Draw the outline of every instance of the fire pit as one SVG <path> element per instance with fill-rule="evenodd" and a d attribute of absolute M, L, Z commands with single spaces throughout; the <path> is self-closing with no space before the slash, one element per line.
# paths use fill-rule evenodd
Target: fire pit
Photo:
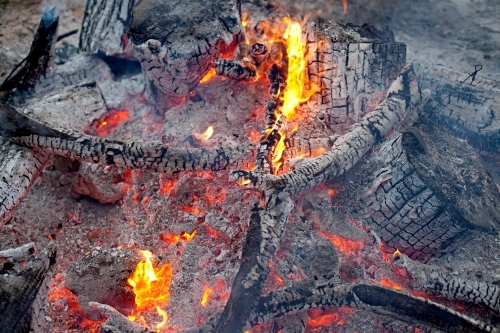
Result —
<path fill-rule="evenodd" d="M 1 137 L 0 278 L 1 332 L 499 332 L 500 302 L 499 274 L 500 186 L 499 82 L 481 77 L 482 64 L 464 74 L 433 64 L 407 60 L 407 49 L 388 28 L 337 23 L 314 16 L 290 15 L 280 4 L 264 1 L 110 1 L 88 0 L 77 46 L 56 44 L 73 33 L 60 33 L 57 9 L 44 10 L 28 55 L 0 86 L 0 133 Z M 347 0 L 337 4 L 347 11 Z"/>

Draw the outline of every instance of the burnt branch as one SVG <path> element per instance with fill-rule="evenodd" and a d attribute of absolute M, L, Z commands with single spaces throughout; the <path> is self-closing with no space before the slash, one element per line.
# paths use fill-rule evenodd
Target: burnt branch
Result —
<path fill-rule="evenodd" d="M 216 74 L 220 76 L 224 76 L 231 79 L 239 80 L 243 80 L 250 81 L 255 79 L 257 74 L 256 71 L 249 66 L 245 66 L 244 64 L 239 61 L 235 60 L 215 59 L 215 68 Z"/>
<path fill-rule="evenodd" d="M 250 180 L 252 185 L 263 192 L 266 196 L 268 201 L 277 199 L 272 197 L 282 198 L 305 189 L 313 187 L 346 172 L 355 165 L 372 146 L 398 127 L 408 117 L 415 111 L 416 107 L 421 100 L 421 94 L 411 63 L 402 72 L 389 89 L 386 100 L 379 105 L 374 111 L 368 114 L 358 123 L 352 126 L 348 132 L 337 140 L 330 151 L 301 164 L 298 168 L 291 172 L 278 176 L 242 171 L 235 171 L 230 174 L 236 180 Z"/>

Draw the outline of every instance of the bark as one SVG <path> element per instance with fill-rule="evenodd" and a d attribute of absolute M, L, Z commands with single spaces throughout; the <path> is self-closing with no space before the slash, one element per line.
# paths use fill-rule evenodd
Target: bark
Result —
<path fill-rule="evenodd" d="M 2 320 L 0 320 L 0 331 L 5 332 L 30 332 L 30 328 L 36 330 L 38 324 L 43 318 L 40 317 L 40 310 L 43 306 L 48 288 L 48 283 L 51 278 L 51 267 L 55 262 L 55 246 L 51 242 L 47 248 L 34 258 L 30 260 L 18 271 L 8 271 L 0 276 L 0 313 L 2 313 Z"/>
<path fill-rule="evenodd" d="M 80 36 L 79 47 L 81 51 L 95 54 L 99 52 L 112 56 L 131 56 L 132 51 L 126 33 L 131 15 L 131 10 L 135 0 L 115 0 L 111 1 L 95 0 L 87 0 L 87 2 Z"/>
<path fill-rule="evenodd" d="M 229 333 L 242 332 L 249 328 L 249 320 L 256 307 L 262 293 L 263 288 L 269 274 L 269 262 L 275 255 L 285 229 L 287 218 L 293 206 L 292 201 L 288 198 L 275 206 L 264 209 L 255 207 L 252 214 L 242 254 L 242 262 L 240 268 L 231 288 L 231 293 L 223 312 L 214 329 L 214 332 L 225 332 Z"/>
<path fill-rule="evenodd" d="M 215 59 L 223 52 L 231 51 L 244 39 L 240 16 L 238 10 L 238 2 L 234 0 L 188 1 L 168 2 L 156 0 L 144 0 L 137 3 L 133 8 L 129 35 L 134 51 L 134 55 L 141 63 L 148 82 L 148 98 L 158 111 L 163 112 L 183 101 L 213 64 Z"/>
<path fill-rule="evenodd" d="M 424 264 L 411 259 L 403 253 L 393 257 L 393 261 L 397 266 L 405 268 L 410 274 L 412 278 L 411 282 L 413 287 L 417 290 L 437 296 L 452 299 L 467 301 L 490 308 L 498 315 L 500 312 L 500 286 L 487 281 L 478 281 L 477 278 L 469 278 L 464 272 L 454 273 L 444 267 Z"/>
<path fill-rule="evenodd" d="M 305 189 L 313 187 L 346 172 L 355 165 L 372 146 L 400 125 L 404 119 L 410 117 L 421 101 L 421 95 L 415 75 L 410 63 L 400 74 L 390 87 L 386 100 L 379 105 L 376 109 L 368 114 L 358 123 L 352 126 L 348 132 L 337 140 L 330 151 L 300 164 L 298 168 L 291 172 L 279 176 L 265 175 L 240 170 L 230 173 L 234 180 L 250 180 L 252 185 L 263 192 L 266 196 L 268 203 Z"/>
<path fill-rule="evenodd" d="M 414 66 L 422 89 L 428 90 L 431 97 L 430 102 L 426 104 L 422 112 L 423 120 L 434 124 L 456 136 L 467 140 L 469 144 L 479 150 L 484 154 L 496 157 L 500 156 L 500 83 L 489 79 L 458 73 L 439 66 L 418 63 Z"/>
<path fill-rule="evenodd" d="M 373 110 L 382 101 L 389 86 L 406 64 L 406 45 L 395 41 L 392 32 L 388 30 L 380 31 L 367 25 L 359 27 L 350 25 L 335 24 L 321 20 L 306 23 L 306 35 L 309 52 L 313 54 L 308 61 L 307 73 L 310 81 L 320 87 L 321 91 L 312 97 L 309 105 L 317 109 L 333 132 L 343 134 L 352 124 L 359 122 L 369 112 Z"/>
<path fill-rule="evenodd" d="M 84 130 L 94 119 L 98 119 L 104 115 L 107 110 L 100 91 L 96 84 L 92 83 L 68 88 L 61 91 L 54 92 L 39 100 L 33 100 L 33 104 L 25 105 L 21 114 L 16 111 L 20 118 L 30 115 L 40 120 L 48 121 L 60 126 L 71 126 L 77 129 Z M 0 138 L 0 173 L 2 181 L 0 187 L 0 226 L 7 222 L 11 218 L 21 201 L 27 194 L 31 186 L 49 159 L 50 155 L 48 151 L 37 148 L 30 149 L 14 143 L 2 134 Z M 1 116 L 3 120 L 1 127 L 10 127 L 14 125 L 8 119 L 7 110 L 14 110 L 10 105 L 0 103 Z"/>
<path fill-rule="evenodd" d="M 215 70 L 217 75 L 226 77 L 232 79 L 239 80 L 243 80 L 250 81 L 255 79 L 257 74 L 255 70 L 250 67 L 246 66 L 240 62 L 235 60 L 215 59 Z"/>
<path fill-rule="evenodd" d="M 374 157 L 378 164 L 367 168 L 376 170 L 373 176 L 369 175 L 368 187 L 363 198 L 369 215 L 367 221 L 386 243 L 390 251 L 399 250 L 414 259 L 426 260 L 455 241 L 469 237 L 474 231 L 493 232 L 500 229 L 500 195 L 479 157 L 470 146 L 460 140 L 431 126 L 421 124 L 403 130 L 402 133 L 384 143 Z"/>
<path fill-rule="evenodd" d="M 55 8 L 44 11 L 29 53 L 23 64 L 12 77 L 6 79 L 0 87 L 0 101 L 15 104 L 20 104 L 35 91 L 36 85 L 47 78 L 50 74 L 52 66 L 52 59 L 54 55 L 58 26 L 59 18 L 55 13 Z"/>

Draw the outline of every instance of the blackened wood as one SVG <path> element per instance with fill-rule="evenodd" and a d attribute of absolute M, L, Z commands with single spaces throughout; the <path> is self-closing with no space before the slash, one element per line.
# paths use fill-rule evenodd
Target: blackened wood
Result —
<path fill-rule="evenodd" d="M 4 81 L 0 88 L 0 101 L 7 101 L 13 104 L 21 104 L 34 90 L 36 85 L 46 78 L 49 74 L 51 70 L 57 36 L 59 18 L 55 13 L 55 8 L 44 11 L 29 53 L 24 63 L 13 76 Z"/>
<path fill-rule="evenodd" d="M 87 0 L 82 26 L 79 43 L 79 47 L 81 51 L 95 54 L 101 52 L 107 55 L 120 56 L 131 56 L 132 51 L 126 33 L 131 17 L 131 9 L 136 0 Z"/>
<path fill-rule="evenodd" d="M 231 79 L 240 80 L 250 81 L 256 79 L 256 71 L 249 66 L 245 66 L 242 62 L 235 60 L 215 59 L 215 70 L 217 75 L 223 76 Z"/>
<path fill-rule="evenodd" d="M 221 0 L 199 1 L 182 0 L 177 2 L 156 0 L 142 0 L 134 5 L 132 12 L 132 19 L 129 31 L 129 37 L 133 47 L 135 57 L 141 62 L 142 67 L 151 86 L 148 92 L 148 97 L 159 112 L 164 112 L 173 106 L 179 104 L 198 83 L 203 76 L 213 64 L 214 60 L 223 52 L 231 51 L 244 39 L 243 30 L 236 0 Z"/>
<path fill-rule="evenodd" d="M 51 243 L 45 250 L 41 252 L 34 258 L 30 260 L 17 271 L 8 271 L 0 276 L 0 332 L 6 332 L 19 333 L 30 332 L 32 325 L 32 316 L 37 317 L 38 314 L 33 313 L 33 304 L 42 302 L 38 298 L 39 290 L 48 283 L 49 278 L 48 274 L 51 267 L 55 262 L 55 257 L 56 253 L 54 244 Z"/>

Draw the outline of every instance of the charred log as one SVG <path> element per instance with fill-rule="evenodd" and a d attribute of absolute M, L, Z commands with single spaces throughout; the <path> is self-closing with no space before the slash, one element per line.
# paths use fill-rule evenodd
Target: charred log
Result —
<path fill-rule="evenodd" d="M 399 250 L 414 259 L 426 260 L 452 243 L 474 232 L 493 232 L 500 228 L 500 195 L 478 156 L 471 147 L 464 142 L 431 126 L 418 125 L 406 129 L 384 144 L 373 158 L 379 161 L 363 200 L 367 206 L 369 224 L 386 243 L 389 251 Z"/>
<path fill-rule="evenodd" d="M 7 78 L 0 87 L 0 101 L 7 102 L 14 104 L 20 104 L 30 95 L 35 91 L 35 86 L 48 77 L 51 70 L 57 36 L 59 18 L 55 12 L 55 8 L 44 11 L 28 56 L 20 65 L 19 63 L 20 68 L 12 76 Z"/>
<path fill-rule="evenodd" d="M 155 0 L 146 0 L 136 3 L 132 10 L 132 19 L 129 31 L 129 35 L 134 51 L 135 57 L 140 60 L 144 71 L 149 82 L 148 97 L 158 111 L 163 112 L 180 103 L 197 84 L 218 56 L 223 52 L 234 50 L 235 46 L 243 40 L 243 31 L 238 10 L 238 2 L 233 0 L 202 2 L 204 1 L 185 1 L 173 3 Z"/>
<path fill-rule="evenodd" d="M 82 24 L 79 45 L 81 51 L 95 54 L 101 52 L 107 55 L 112 55 L 116 56 L 125 55 L 131 55 L 132 51 L 126 33 L 131 15 L 131 10 L 135 0 L 118 0 L 112 1 L 92 0 L 88 0 L 86 5 L 85 14 Z"/>
<path fill-rule="evenodd" d="M 102 324 L 102 328 L 105 333 L 152 333 L 154 332 L 131 321 L 111 306 L 94 302 L 89 302 L 89 306 L 99 312 L 104 316 L 108 316 L 107 320 Z"/>
<path fill-rule="evenodd" d="M 45 319 L 39 317 L 41 312 L 38 310 L 43 306 L 48 289 L 48 282 L 51 277 L 51 267 L 55 262 L 55 246 L 51 242 L 48 247 L 27 262 L 21 267 L 16 267 L 16 270 L 8 270 L 0 276 L 0 312 L 2 315 L 0 322 L 0 330 L 3 332 L 29 332 L 33 329 L 37 331 L 38 322 Z"/>
<path fill-rule="evenodd" d="M 256 79 L 256 71 L 250 67 L 246 66 L 242 63 L 235 60 L 215 59 L 215 70 L 217 75 L 223 76 L 232 79 L 239 80 L 243 80 L 250 81 Z"/>
<path fill-rule="evenodd" d="M 344 173 L 354 166 L 373 145 L 395 129 L 414 112 L 421 100 L 421 93 L 412 66 L 408 65 L 393 83 L 388 93 L 387 99 L 383 102 L 372 112 L 368 114 L 358 123 L 352 126 L 349 132 L 339 138 L 335 143 L 330 151 L 301 164 L 296 170 L 279 176 L 266 175 L 243 171 L 236 171 L 231 174 L 234 179 L 241 180 L 250 180 L 252 185 L 262 191 L 266 196 L 268 201 L 285 197 L 293 193 L 315 186 Z M 277 198 L 271 198 L 274 194 Z"/>

